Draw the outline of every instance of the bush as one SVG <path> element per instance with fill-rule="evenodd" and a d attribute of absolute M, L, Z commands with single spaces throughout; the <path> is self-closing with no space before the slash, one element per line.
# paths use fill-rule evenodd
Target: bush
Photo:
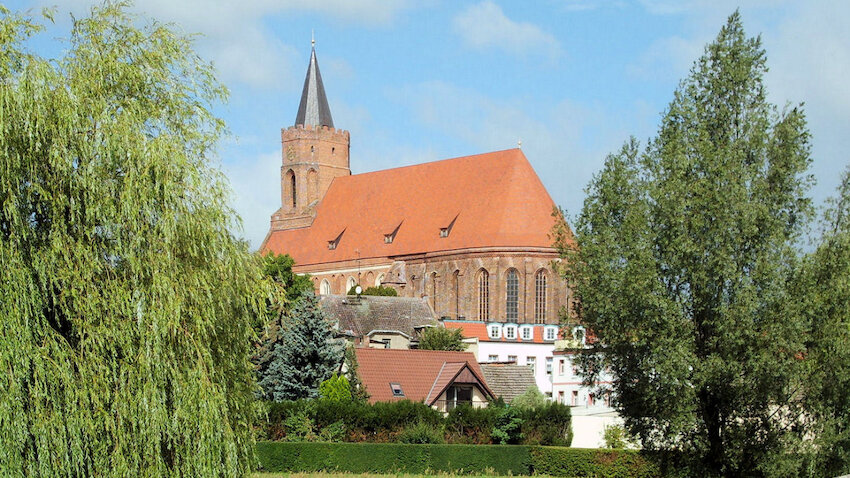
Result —
<path fill-rule="evenodd" d="M 547 402 L 544 396 L 539 390 L 536 385 L 534 385 L 521 394 L 517 396 L 512 400 L 510 406 L 523 409 L 532 409 L 546 405 Z"/>
<path fill-rule="evenodd" d="M 523 424 L 523 443 L 531 445 L 545 445 L 570 446 L 573 435 L 571 427 L 571 409 L 566 405 L 555 402 L 548 402 L 542 406 L 531 410 L 525 410 L 524 415 L 526 420 Z"/>
<path fill-rule="evenodd" d="M 373 286 L 369 287 L 362 291 L 361 295 L 368 296 L 390 296 L 394 297 L 398 295 L 397 291 L 391 287 L 383 286 Z M 356 285 L 348 289 L 347 295 L 356 295 Z"/>
<path fill-rule="evenodd" d="M 330 378 L 322 382 L 319 387 L 319 394 L 320 398 L 335 401 L 347 401 L 352 399 L 349 381 L 344 375 L 337 375 L 335 372 Z"/>
<path fill-rule="evenodd" d="M 629 435 L 627 430 L 621 425 L 607 425 L 604 427 L 603 438 L 606 448 L 619 449 L 627 448 L 633 442 L 633 438 Z"/>
<path fill-rule="evenodd" d="M 494 442 L 504 445 L 507 444 L 518 444 L 523 437 L 522 430 L 522 426 L 524 421 L 521 410 L 513 407 L 507 407 L 509 408 L 495 409 L 499 411 L 491 434 Z"/>
<path fill-rule="evenodd" d="M 466 404 L 455 407 L 451 410 L 445 420 L 445 432 L 450 443 L 482 444 L 491 442 L 492 432 L 501 409 L 497 407 L 477 408 Z"/>
<path fill-rule="evenodd" d="M 398 442 L 412 444 L 439 444 L 444 443 L 444 438 L 442 429 L 420 422 L 406 428 L 398 435 Z"/>

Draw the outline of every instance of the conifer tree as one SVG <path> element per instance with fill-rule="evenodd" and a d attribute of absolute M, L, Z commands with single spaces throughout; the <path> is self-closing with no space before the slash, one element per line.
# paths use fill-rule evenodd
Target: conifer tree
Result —
<path fill-rule="evenodd" d="M 809 136 L 800 106 L 779 111 L 767 102 L 763 82 L 766 57 L 759 38 L 746 38 L 738 12 L 734 13 L 676 91 L 656 136 L 642 153 L 634 139 L 606 160 L 604 168 L 593 180 L 576 226 L 575 245 L 562 234 L 560 243 L 581 304 L 581 320 L 596 335 L 595 354 L 584 354 L 582 367 L 589 382 L 606 367 L 614 373 L 618 408 L 629 431 L 639 438 L 646 449 L 675 450 L 693 476 L 786 476 L 800 474 L 799 451 L 805 431 L 799 394 L 806 323 L 787 306 L 795 299 L 786 286 L 792 276 L 797 256 L 795 244 L 812 211 L 808 197 Z"/>
<path fill-rule="evenodd" d="M 216 81 L 211 66 L 195 56 L 190 41 L 167 26 L 130 17 L 121 3 L 94 8 L 89 17 L 75 19 L 63 56 L 47 60 L 28 51 L 23 43 L 39 26 L 32 18 L 16 15 L 0 7 L 0 371 L 0 476 L 243 476 L 253 470 L 252 405 L 254 384 L 248 358 L 253 336 L 251 325 L 261 311 L 263 293 L 258 264 L 244 244 L 229 233 L 238 220 L 228 205 L 227 181 L 211 162 L 225 125 L 210 111 L 227 93 Z"/>
<path fill-rule="evenodd" d="M 280 337 L 261 360 L 258 372 L 264 399 L 276 401 L 292 400 L 317 397 L 320 384 L 329 378 L 340 366 L 343 359 L 344 345 L 341 339 L 334 338 L 335 326 L 324 315 L 313 292 L 307 290 L 288 312 L 284 320 Z"/>

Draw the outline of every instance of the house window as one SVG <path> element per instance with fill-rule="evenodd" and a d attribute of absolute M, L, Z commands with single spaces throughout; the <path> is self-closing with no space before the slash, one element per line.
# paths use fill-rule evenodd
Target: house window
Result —
<path fill-rule="evenodd" d="M 561 359 L 558 363 L 559 363 L 559 375 L 562 376 L 565 374 L 565 360 Z"/>
<path fill-rule="evenodd" d="M 530 327 L 523 327 L 521 330 L 521 336 L 522 340 L 532 340 L 533 333 L 533 329 Z"/>
<path fill-rule="evenodd" d="M 552 374 L 552 370 L 553 358 L 551 357 L 547 357 L 546 360 L 546 373 L 550 375 Z"/>
<path fill-rule="evenodd" d="M 328 241 L 328 249 L 331 250 L 335 250 L 337 245 L 337 241 L 335 240 L 331 240 L 333 241 Z"/>
<path fill-rule="evenodd" d="M 536 374 L 536 357 L 529 356 L 526 360 L 526 364 L 531 367 L 532 371 L 532 372 Z"/>
<path fill-rule="evenodd" d="M 446 411 L 450 410 L 461 404 L 472 404 L 472 387 L 466 386 L 452 386 L 447 389 L 446 396 Z"/>
<path fill-rule="evenodd" d="M 404 394 L 401 385 L 398 383 L 390 383 L 390 386 L 392 391 L 393 397 L 404 397 Z"/>
<path fill-rule="evenodd" d="M 440 228 L 440 236 L 441 238 L 445 238 L 448 237 L 448 228 Z"/>
<path fill-rule="evenodd" d="M 497 339 L 500 338 L 500 326 L 495 324 L 488 327 L 488 334 L 489 338 L 493 339 Z"/>
<path fill-rule="evenodd" d="M 328 280 L 327 279 L 323 279 L 320 286 L 320 294 L 323 295 L 328 295 L 331 293 L 330 290 L 330 284 Z"/>
<path fill-rule="evenodd" d="M 565 392 L 563 391 L 559 391 L 558 394 L 558 403 L 563 404 L 565 404 Z"/>
<path fill-rule="evenodd" d="M 572 373 L 574 376 L 578 376 L 579 374 L 578 364 L 573 364 L 572 367 Z"/>
<path fill-rule="evenodd" d="M 571 396 L 571 406 L 577 406 L 578 398 L 578 392 L 579 391 L 573 390 Z"/>
<path fill-rule="evenodd" d="M 547 283 L 546 270 L 539 270 L 535 277 L 535 323 L 544 323 L 546 316 Z"/>
<path fill-rule="evenodd" d="M 508 339 L 515 339 L 516 337 L 516 326 L 506 326 L 504 330 L 505 330 L 505 337 Z"/>
<path fill-rule="evenodd" d="M 391 234 L 385 234 L 384 236 L 384 240 L 386 244 L 389 244 L 393 242 L 393 235 Z"/>
<path fill-rule="evenodd" d="M 483 269 L 480 272 L 478 282 L 478 316 L 480 321 L 485 321 L 489 320 L 489 273 Z"/>
<path fill-rule="evenodd" d="M 604 396 L 604 406 L 610 408 L 611 404 L 610 396 L 610 392 L 606 392 Z"/>
<path fill-rule="evenodd" d="M 591 393 L 589 393 L 587 397 L 587 406 L 591 407 L 592 406 L 594 405 L 594 395 Z"/>
<path fill-rule="evenodd" d="M 549 341 L 553 341 L 556 340 L 557 336 L 557 328 L 555 327 L 547 327 L 545 331 L 545 340 Z"/>
<path fill-rule="evenodd" d="M 488 361 L 491 362 L 497 362 L 498 360 L 498 355 L 489 355 L 488 357 Z"/>
<path fill-rule="evenodd" d="M 518 276 L 515 268 L 508 271 L 506 283 L 506 318 L 509 320 L 516 320 L 518 316 Z"/>
<path fill-rule="evenodd" d="M 508 362 L 511 362 L 515 364 L 517 363 L 517 356 L 515 355 L 508 355 L 508 359 L 507 357 Z"/>

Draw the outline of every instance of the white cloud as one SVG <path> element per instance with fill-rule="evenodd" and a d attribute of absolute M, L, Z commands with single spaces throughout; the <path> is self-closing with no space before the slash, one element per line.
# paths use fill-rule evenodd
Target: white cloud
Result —
<path fill-rule="evenodd" d="M 469 46 L 480 49 L 489 48 L 497 48 L 516 55 L 522 55 L 539 52 L 554 58 L 562 53 L 560 45 L 553 35 L 545 32 L 535 25 L 527 22 L 516 22 L 507 17 L 499 6 L 489 0 L 473 5 L 456 15 L 453 21 L 454 30 Z"/>

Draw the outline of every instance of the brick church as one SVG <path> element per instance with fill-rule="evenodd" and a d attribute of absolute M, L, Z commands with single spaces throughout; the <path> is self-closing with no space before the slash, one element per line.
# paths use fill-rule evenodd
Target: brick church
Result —
<path fill-rule="evenodd" d="M 559 258 L 549 235 L 555 220 L 552 215 L 555 204 L 520 149 L 505 150 L 368 173 L 351 175 L 349 152 L 350 132 L 335 128 L 313 48 L 295 124 L 282 130 L 281 206 L 271 217 L 271 226 L 260 250 L 291 254 L 296 263 L 295 272 L 310 274 L 318 294 L 343 294 L 356 284 L 393 286 L 404 297 L 427 297 L 437 317 L 454 320 L 528 324 L 558 324 L 559 310 L 570 306 L 570 291 L 565 281 L 552 270 L 552 261 Z"/>

